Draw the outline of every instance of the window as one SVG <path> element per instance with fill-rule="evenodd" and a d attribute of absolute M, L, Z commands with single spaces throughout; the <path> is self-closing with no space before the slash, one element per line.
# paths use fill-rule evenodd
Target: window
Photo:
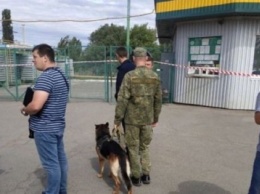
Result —
<path fill-rule="evenodd" d="M 215 37 L 203 37 L 189 38 L 189 62 L 188 75 L 192 77 L 217 77 L 219 74 L 220 57 L 221 51 L 221 39 L 220 35 Z"/>
<path fill-rule="evenodd" d="M 256 38 L 255 50 L 254 55 L 253 70 L 252 74 L 260 75 L 260 36 L 259 34 Z"/>

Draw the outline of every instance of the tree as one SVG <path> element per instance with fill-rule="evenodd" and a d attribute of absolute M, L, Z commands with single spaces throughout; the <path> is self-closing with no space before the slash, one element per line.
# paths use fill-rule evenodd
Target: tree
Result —
<path fill-rule="evenodd" d="M 61 38 L 58 44 L 58 48 L 61 53 L 63 53 L 63 55 L 67 55 L 68 56 L 75 61 L 79 61 L 82 53 L 82 42 L 75 37 L 74 36 L 71 40 L 69 36 L 70 35 L 68 35 L 63 38 Z"/>
<path fill-rule="evenodd" d="M 77 50 L 80 41 L 75 38 L 71 39 L 67 36 L 61 39 L 58 45 L 58 48 L 68 48 L 69 51 L 67 55 L 71 58 L 75 60 L 88 61 L 96 61 L 110 59 L 115 59 L 115 51 L 118 46 L 122 46 L 126 45 L 126 29 L 122 26 L 118 26 L 114 24 L 106 24 L 101 26 L 96 30 L 90 34 L 89 40 L 90 42 L 84 50 L 82 51 Z M 151 53 L 155 60 L 160 59 L 160 50 L 159 46 L 156 41 L 156 30 L 148 28 L 146 23 L 140 26 L 136 25 L 130 30 L 130 46 L 133 48 L 140 46 L 145 47 Z M 74 66 L 74 70 L 76 70 L 79 72 L 90 72 L 94 74 L 98 72 L 101 74 L 105 71 L 101 63 L 95 64 L 95 63 L 87 65 L 83 63 Z M 80 53 L 80 56 L 76 55 Z"/>
<path fill-rule="evenodd" d="M 126 31 L 123 26 L 117 26 L 113 24 L 109 25 L 110 24 L 106 24 L 102 26 L 95 31 L 91 33 L 89 40 L 91 45 L 108 46 L 120 46 L 125 45 L 126 39 Z"/>
<path fill-rule="evenodd" d="M 122 26 L 118 26 L 113 24 L 109 25 L 110 24 L 105 24 L 99 28 L 95 31 L 91 33 L 89 40 L 90 40 L 90 45 L 95 46 L 108 46 L 111 48 L 107 48 L 107 51 L 106 56 L 110 56 L 111 54 L 111 50 L 113 51 L 112 54 L 113 54 L 116 47 L 118 46 L 122 46 L 126 45 L 126 29 Z M 157 30 L 148 28 L 148 24 L 145 24 L 141 25 L 134 25 L 134 26 L 130 31 L 130 47 L 133 48 L 140 46 L 147 48 L 152 55 L 155 56 L 156 60 L 158 60 L 159 56 L 158 54 L 160 50 L 159 46 L 156 41 L 157 40 L 156 35 L 156 31 Z M 88 48 L 84 53 L 89 50 Z M 85 53 L 84 56 L 88 56 Z M 113 47 L 112 49 L 111 47 L 112 45 Z"/>
<path fill-rule="evenodd" d="M 155 29 L 151 29 L 147 27 L 147 24 L 143 24 L 141 25 L 134 25 L 130 32 L 130 44 L 132 48 L 139 47 L 139 46 L 144 47 L 149 51 L 154 59 L 155 60 L 160 60 L 160 46 L 157 44 L 156 31 Z"/>
<path fill-rule="evenodd" d="M 126 44 L 126 29 L 122 26 L 117 26 L 113 24 L 110 25 L 106 24 L 99 28 L 95 31 L 91 33 L 89 40 L 90 40 L 90 44 L 106 46 L 121 46 Z M 147 23 L 142 25 L 135 25 L 130 31 L 130 44 L 133 48 L 137 46 L 149 47 L 153 47 L 158 44 L 156 42 L 157 38 L 156 37 L 156 30 L 154 29 L 150 29 L 147 27 Z"/>
<path fill-rule="evenodd" d="M 105 55 L 106 51 L 106 47 L 104 46 L 99 46 L 89 45 L 82 51 L 81 60 L 82 61 L 99 61 L 106 60 L 106 56 Z M 74 65 L 74 71 L 80 74 L 81 73 L 91 75 L 104 75 L 104 63 L 94 63 L 96 62 L 90 63 L 83 63 L 85 62 L 78 64 Z"/>
<path fill-rule="evenodd" d="M 156 30 L 154 29 L 149 29 L 147 26 L 147 24 L 145 24 L 138 26 L 139 25 L 134 25 L 130 32 L 130 45 L 134 48 L 139 46 L 146 47 L 153 47 L 157 45 L 156 40 L 157 40 L 156 35 Z"/>
<path fill-rule="evenodd" d="M 13 30 L 11 16 L 11 11 L 8 9 L 4 9 L 2 12 L 2 39 L 4 43 L 11 43 L 11 45 L 14 41 Z"/>

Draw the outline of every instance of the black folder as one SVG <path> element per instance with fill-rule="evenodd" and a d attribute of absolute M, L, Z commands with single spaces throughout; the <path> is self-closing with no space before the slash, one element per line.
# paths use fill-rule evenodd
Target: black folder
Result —
<path fill-rule="evenodd" d="M 32 101 L 34 92 L 32 88 L 31 87 L 27 87 L 24 98 L 23 103 L 24 106 L 26 106 Z"/>

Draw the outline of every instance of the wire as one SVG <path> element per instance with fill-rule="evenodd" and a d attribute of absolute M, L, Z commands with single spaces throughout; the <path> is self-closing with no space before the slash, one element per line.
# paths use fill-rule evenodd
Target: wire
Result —
<path fill-rule="evenodd" d="M 63 22 L 92 22 L 108 20 L 123 19 L 127 18 L 127 16 L 122 16 L 120 17 L 112 17 L 96 19 L 77 19 L 79 20 L 73 19 L 68 19 L 52 20 L 14 20 L 16 19 L 0 20 L 1 21 L 10 21 L 20 23 L 41 23 L 46 22 L 50 23 Z M 130 16 L 130 18 L 140 17 L 152 14 L 155 12 L 154 8 L 151 12 L 147 13 L 146 13 L 135 15 Z"/>

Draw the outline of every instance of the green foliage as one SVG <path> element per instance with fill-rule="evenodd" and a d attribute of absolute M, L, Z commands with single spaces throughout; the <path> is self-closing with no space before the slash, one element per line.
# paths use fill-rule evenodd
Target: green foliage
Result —
<path fill-rule="evenodd" d="M 123 26 L 117 26 L 113 24 L 109 25 L 110 24 L 106 24 L 102 26 L 95 31 L 91 33 L 89 40 L 90 40 L 90 45 L 94 45 L 111 46 L 118 46 L 125 45 L 126 39 L 126 31 Z"/>
<path fill-rule="evenodd" d="M 106 54 L 105 56 L 106 51 L 106 47 L 105 46 L 101 46 L 89 45 L 83 49 L 82 54 L 80 58 L 81 61 L 101 61 L 106 60 Z M 76 64 L 74 66 L 75 71 L 79 74 L 83 72 L 84 72 L 83 74 L 87 72 L 88 75 L 104 75 L 104 63 L 86 63 L 82 62 L 84 63 Z"/>
<path fill-rule="evenodd" d="M 79 61 L 82 53 L 82 42 L 75 37 L 74 36 L 71 40 L 69 36 L 70 35 L 68 35 L 63 38 L 61 38 L 59 43 L 58 44 L 58 49 L 63 50 L 64 55 L 65 54 L 75 61 Z"/>
<path fill-rule="evenodd" d="M 13 30 L 11 16 L 11 11 L 8 9 L 4 9 L 2 12 L 2 39 L 4 43 L 13 43 L 14 41 Z"/>
<path fill-rule="evenodd" d="M 63 49 L 63 53 L 70 57 L 75 61 L 82 61 L 84 62 L 74 64 L 74 68 L 75 74 L 82 75 L 104 75 L 104 73 L 108 73 L 113 76 L 115 76 L 116 68 L 119 62 L 107 63 L 89 63 L 89 61 L 94 61 L 115 60 L 115 51 L 118 46 L 122 46 L 126 45 L 126 29 L 122 26 L 118 26 L 114 24 L 105 24 L 90 34 L 89 43 L 86 47 L 82 47 L 81 42 L 74 37 L 71 39 L 67 36 L 61 39 L 58 45 L 58 49 Z M 157 44 L 156 31 L 157 30 L 148 28 L 146 23 L 140 26 L 136 25 L 130 30 L 130 51 L 137 46 L 141 46 L 146 48 L 151 54 L 155 60 L 160 60 L 160 46 Z"/>
<path fill-rule="evenodd" d="M 139 46 L 144 47 L 153 47 L 157 45 L 156 42 L 156 30 L 154 29 L 149 29 L 147 26 L 147 24 L 145 24 L 138 26 L 139 25 L 134 25 L 130 32 L 130 45 L 134 48 Z"/>
<path fill-rule="evenodd" d="M 105 55 L 114 58 L 110 55 L 113 55 L 115 49 L 113 49 L 114 47 L 119 46 L 124 46 L 126 43 L 126 29 L 122 26 L 117 26 L 113 24 L 109 25 L 105 24 L 92 33 L 91 32 L 90 39 L 90 45 L 111 46 L 106 49 L 107 50 Z M 157 60 L 160 58 L 160 48 L 156 40 L 157 40 L 156 35 L 156 31 L 157 30 L 148 28 L 148 24 L 145 24 L 141 25 L 134 25 L 134 26 L 130 31 L 130 50 L 135 47 L 140 46 L 147 48 L 154 58 Z M 111 47 L 113 51 L 111 53 Z M 88 60 L 88 57 L 84 59 Z"/>
<path fill-rule="evenodd" d="M 99 28 L 95 31 L 91 33 L 89 40 L 90 40 L 90 45 L 111 46 L 122 46 L 126 44 L 126 29 L 122 26 L 117 26 L 113 24 L 109 25 L 110 24 L 105 24 Z M 130 44 L 133 48 L 138 46 L 149 47 L 154 47 L 158 45 L 156 42 L 157 38 L 156 37 L 156 30 L 154 29 L 150 29 L 146 26 L 149 24 L 144 24 L 142 25 L 135 25 L 130 31 Z"/>
<path fill-rule="evenodd" d="M 86 47 L 85 48 L 82 53 L 81 60 L 87 61 L 91 61 L 104 60 L 106 59 L 106 47 L 104 46 L 97 46 L 93 45 L 89 45 Z"/>

